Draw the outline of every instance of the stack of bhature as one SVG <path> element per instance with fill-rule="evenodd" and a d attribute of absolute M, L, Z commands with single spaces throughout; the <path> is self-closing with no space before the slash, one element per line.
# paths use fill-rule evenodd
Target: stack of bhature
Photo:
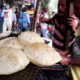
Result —
<path fill-rule="evenodd" d="M 0 47 L 0 75 L 6 75 L 14 73 L 23 69 L 29 64 L 30 60 L 26 58 L 25 54 L 22 52 L 22 50 L 14 48 L 6 47 Z"/>
<path fill-rule="evenodd" d="M 61 60 L 61 58 L 59 54 L 56 50 L 44 43 L 44 41 L 37 33 L 28 31 L 26 32 L 22 32 L 19 36 L 18 38 L 20 42 L 24 45 L 25 45 L 25 46 L 23 50 L 26 55 L 30 60 L 32 63 L 40 67 L 52 66 L 53 65 Z"/>
<path fill-rule="evenodd" d="M 44 43 L 44 41 L 40 36 L 40 35 L 34 32 L 28 31 L 27 32 L 23 32 L 18 36 L 20 37 L 18 37 L 20 42 L 24 45 L 27 45 L 27 43 L 36 43 L 34 42 L 40 43 Z"/>
<path fill-rule="evenodd" d="M 26 56 L 28 56 L 28 57 L 32 63 L 38 66 L 42 67 L 51 66 L 60 61 L 61 59 L 61 58 L 58 52 L 54 49 L 46 44 L 42 43 L 34 43 L 29 45 L 27 45 L 24 49 L 24 54 L 25 52 Z"/>
<path fill-rule="evenodd" d="M 58 52 L 53 48 L 44 43 L 44 40 L 39 36 L 40 35 L 34 32 L 26 31 L 28 32 L 22 32 L 17 39 L 17 37 L 9 37 L 5 39 L 1 40 L 0 41 L 0 75 L 5 75 L 14 73 L 19 71 L 25 68 L 30 62 L 40 67 L 52 66 L 53 65 L 61 60 L 61 58 Z"/>

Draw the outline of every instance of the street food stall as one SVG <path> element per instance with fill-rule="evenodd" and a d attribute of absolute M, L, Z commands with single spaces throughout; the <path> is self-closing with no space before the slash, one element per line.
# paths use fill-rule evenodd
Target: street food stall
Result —
<path fill-rule="evenodd" d="M 45 67 L 53 65 L 61 60 L 61 58 L 58 52 L 57 52 L 51 47 L 44 43 L 44 40 L 39 36 L 40 35 L 36 33 L 31 31 L 24 31 L 26 32 L 22 32 L 18 37 L 8 37 L 1 40 L 0 41 L 0 51 L 1 49 L 0 54 L 0 80 L 18 80 L 16 79 L 23 80 L 34 80 L 39 73 L 42 69 L 42 67 Z M 29 53 L 31 54 L 26 54 Z M 56 54 L 53 54 L 54 53 Z"/>

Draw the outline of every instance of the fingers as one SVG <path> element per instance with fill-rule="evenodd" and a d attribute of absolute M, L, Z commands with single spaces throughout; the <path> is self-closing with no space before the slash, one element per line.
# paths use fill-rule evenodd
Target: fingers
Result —
<path fill-rule="evenodd" d="M 61 64 L 64 65 L 69 65 L 69 61 L 70 61 L 68 57 L 62 57 Z"/>
<path fill-rule="evenodd" d="M 78 20 L 78 18 L 74 15 L 70 16 L 67 18 L 67 21 L 71 21 Z"/>
<path fill-rule="evenodd" d="M 71 16 L 67 18 L 68 26 L 69 24 L 72 28 L 74 32 L 75 31 L 79 21 L 79 19 L 74 15 Z"/>

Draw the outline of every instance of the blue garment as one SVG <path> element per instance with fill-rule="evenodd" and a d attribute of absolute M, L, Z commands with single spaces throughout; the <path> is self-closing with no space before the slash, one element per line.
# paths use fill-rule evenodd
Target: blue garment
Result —
<path fill-rule="evenodd" d="M 20 29 L 24 31 L 28 29 L 29 29 L 30 19 L 29 13 L 28 15 L 26 12 L 22 12 L 21 11 L 20 16 L 18 20 L 18 24 Z"/>
<path fill-rule="evenodd" d="M 3 11 L 4 10 L 0 9 L 0 22 L 3 22 L 3 17 L 1 17 L 1 15 Z"/>
<path fill-rule="evenodd" d="M 2 17 L 1 16 L 3 10 L 1 8 L 0 11 L 0 33 L 2 33 L 2 29 L 4 18 Z"/>

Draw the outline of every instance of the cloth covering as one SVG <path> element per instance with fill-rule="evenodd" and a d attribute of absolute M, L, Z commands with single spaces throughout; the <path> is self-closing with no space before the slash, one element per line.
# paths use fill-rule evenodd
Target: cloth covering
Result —
<path fill-rule="evenodd" d="M 78 66 L 72 65 L 71 67 L 72 77 L 73 75 L 73 80 L 80 80 L 80 66 Z"/>

